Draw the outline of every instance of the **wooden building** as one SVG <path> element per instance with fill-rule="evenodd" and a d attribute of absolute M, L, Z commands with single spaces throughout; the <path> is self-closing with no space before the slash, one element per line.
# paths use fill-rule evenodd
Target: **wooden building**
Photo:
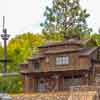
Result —
<path fill-rule="evenodd" d="M 70 86 L 87 85 L 91 85 L 95 84 L 96 80 L 99 80 L 100 74 L 99 76 L 100 70 L 100 66 L 99 62 L 100 56 L 100 51 L 99 47 L 95 46 L 94 48 L 91 44 L 97 45 L 96 44 L 96 42 L 92 40 L 81 40 L 72 38 L 72 39 L 67 40 L 60 42 L 56 42 L 47 44 L 39 47 L 39 53 L 34 55 L 26 60 L 28 61 L 26 63 L 20 64 L 22 80 L 23 80 L 23 91 L 27 93 L 32 92 L 36 92 L 40 91 L 44 92 L 51 91 L 60 91 L 69 89 Z M 88 47 L 87 45 L 88 43 Z"/>

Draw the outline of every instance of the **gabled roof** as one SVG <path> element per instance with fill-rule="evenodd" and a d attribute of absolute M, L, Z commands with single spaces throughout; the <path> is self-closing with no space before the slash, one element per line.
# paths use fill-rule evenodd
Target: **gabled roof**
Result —
<path fill-rule="evenodd" d="M 66 49 L 58 50 L 54 50 L 46 51 L 45 54 L 51 54 L 64 53 L 77 52 L 79 52 L 79 56 L 87 56 L 94 52 L 98 47 L 92 47 L 88 48 L 84 47 L 84 48 L 70 49 Z"/>
<path fill-rule="evenodd" d="M 58 46 L 65 45 L 80 45 L 78 46 L 89 44 L 87 43 L 92 43 L 96 44 L 96 41 L 92 39 L 83 40 L 77 39 L 71 38 L 73 39 L 70 39 L 62 41 L 51 42 L 51 41 L 46 43 L 45 45 L 41 46 L 38 47 L 41 48 L 45 48 Z"/>
<path fill-rule="evenodd" d="M 80 52 L 81 49 L 84 49 L 82 48 L 76 48 L 78 49 L 71 48 L 73 49 L 69 48 L 71 49 L 65 49 L 53 50 L 49 50 L 45 51 L 45 54 L 54 54 L 61 53 L 65 53 L 68 52 L 66 53 L 71 52 Z"/>
<path fill-rule="evenodd" d="M 26 60 L 32 61 L 30 60 L 34 60 L 41 59 L 45 58 L 45 54 L 52 54 L 65 53 L 74 52 L 78 52 L 79 54 L 79 56 L 88 56 L 94 52 L 94 51 L 98 49 L 98 47 L 94 47 L 86 48 L 87 47 L 83 48 L 71 49 L 69 49 L 55 50 L 53 50 L 47 51 L 42 54 L 36 54 Z"/>
<path fill-rule="evenodd" d="M 55 54 L 59 53 L 72 52 L 78 52 L 79 54 L 79 56 L 87 56 L 94 52 L 98 47 L 85 47 L 83 46 L 82 48 L 81 45 L 84 45 L 88 43 L 89 42 L 91 42 L 91 39 L 86 40 L 82 41 L 84 40 L 75 39 L 71 38 L 73 39 L 66 40 L 61 42 L 62 41 L 54 42 L 49 42 L 48 44 L 38 47 L 41 48 L 45 48 L 58 46 L 62 45 L 61 46 L 66 44 L 69 45 L 78 45 L 81 47 L 76 48 L 72 48 L 62 49 L 56 49 L 58 50 L 54 49 L 56 50 L 52 49 L 54 50 L 49 50 L 49 49 L 43 53 L 42 52 L 37 54 L 35 54 L 31 57 L 26 60 L 32 61 L 30 60 L 35 60 L 45 58 L 45 54 Z M 95 42 L 94 40 L 93 42 Z"/>
<path fill-rule="evenodd" d="M 83 45 L 87 46 L 91 46 L 92 43 L 92 46 L 97 46 L 97 44 L 96 40 L 92 39 L 88 39 L 84 41 L 83 40 Z"/>
<path fill-rule="evenodd" d="M 28 62 L 26 61 L 22 62 L 24 63 L 19 64 L 19 66 L 27 67 L 28 66 Z"/>
<path fill-rule="evenodd" d="M 28 60 L 30 60 L 28 61 L 39 59 L 44 58 L 44 55 L 39 53 L 37 54 L 31 55 L 33 56 L 27 59 Z"/>
<path fill-rule="evenodd" d="M 48 43 L 42 46 L 39 46 L 39 48 L 45 48 L 57 46 L 68 44 L 66 45 L 81 45 L 82 44 L 81 40 L 72 39 L 68 39 L 70 40 L 61 41 Z"/>
<path fill-rule="evenodd" d="M 99 48 L 97 47 L 92 47 L 88 48 L 83 48 L 83 50 L 81 50 L 79 56 L 87 56 L 91 54 L 96 50 Z"/>

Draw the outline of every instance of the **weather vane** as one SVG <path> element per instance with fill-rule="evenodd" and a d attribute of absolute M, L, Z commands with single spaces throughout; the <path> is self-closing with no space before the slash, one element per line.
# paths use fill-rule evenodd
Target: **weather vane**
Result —
<path fill-rule="evenodd" d="M 1 37 L 3 41 L 3 44 L 4 48 L 3 46 L 4 50 L 4 56 L 2 60 L 0 60 L 0 62 L 2 62 L 4 64 L 3 69 L 3 73 L 6 73 L 7 71 L 7 61 L 8 63 L 7 56 L 7 40 L 8 40 L 10 35 L 8 34 L 7 33 L 7 29 L 5 27 L 5 16 L 3 16 L 3 27 L 2 25 L 3 29 L 2 30 L 3 34 L 1 34 Z"/>

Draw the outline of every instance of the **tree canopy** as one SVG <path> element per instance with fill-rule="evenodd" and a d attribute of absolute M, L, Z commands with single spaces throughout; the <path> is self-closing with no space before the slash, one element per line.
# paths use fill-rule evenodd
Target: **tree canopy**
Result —
<path fill-rule="evenodd" d="M 43 34 L 44 32 L 45 36 L 48 36 L 48 34 L 52 34 L 59 33 L 63 35 L 65 37 L 70 37 L 75 35 L 80 36 L 81 33 L 82 35 L 82 36 L 87 33 L 88 34 L 92 31 L 90 30 L 92 29 L 88 28 L 87 23 L 87 21 L 86 21 L 89 16 L 89 15 L 86 10 L 87 9 L 82 9 L 81 5 L 80 4 L 80 0 L 53 0 L 52 5 L 52 7 L 48 7 L 47 5 L 45 12 L 44 11 L 45 20 L 42 24 L 41 22 L 41 26 L 43 27 Z"/>
<path fill-rule="evenodd" d="M 18 65 L 21 63 L 34 53 L 38 52 L 38 48 L 37 47 L 43 44 L 44 44 L 45 39 L 44 39 L 43 35 L 38 34 L 34 34 L 29 32 L 28 33 L 24 33 L 16 36 L 10 40 L 7 46 L 7 58 L 11 60 L 13 62 L 7 63 L 7 71 L 10 72 L 18 72 L 20 71 L 20 67 Z M 16 93 L 21 92 L 22 92 L 22 83 L 20 75 L 16 76 L 8 76 L 4 77 L 0 76 L 0 92 Z M 3 49 L 1 45 L 0 47 L 0 59 L 4 58 L 3 57 Z M 2 72 L 3 65 L 4 64 L 0 63 L 0 72 Z"/>

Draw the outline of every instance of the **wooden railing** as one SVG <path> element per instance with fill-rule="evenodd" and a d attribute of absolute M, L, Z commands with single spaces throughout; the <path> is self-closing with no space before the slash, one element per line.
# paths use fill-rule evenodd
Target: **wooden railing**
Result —
<path fill-rule="evenodd" d="M 88 86 L 74 86 L 70 87 L 70 96 L 68 100 L 100 100 L 100 86 L 90 86 L 86 85 Z"/>
<path fill-rule="evenodd" d="M 70 90 L 77 91 L 95 91 L 100 90 L 100 86 L 92 85 L 88 86 L 90 85 L 85 85 L 83 86 L 72 86 L 71 85 Z"/>
<path fill-rule="evenodd" d="M 88 66 L 57 66 L 55 67 L 50 67 L 49 66 L 48 71 L 64 71 L 77 70 L 82 70 L 86 69 L 84 70 L 88 69 Z"/>

